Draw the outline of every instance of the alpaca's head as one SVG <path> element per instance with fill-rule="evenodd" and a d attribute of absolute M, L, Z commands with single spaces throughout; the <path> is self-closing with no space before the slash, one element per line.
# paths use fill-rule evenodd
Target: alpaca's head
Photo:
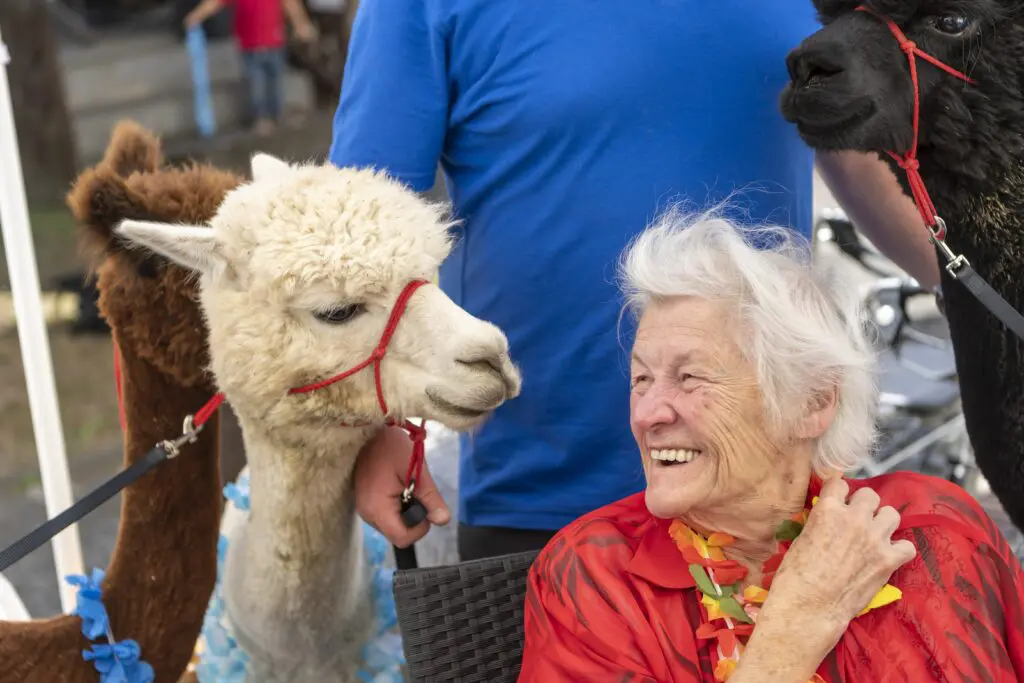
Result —
<path fill-rule="evenodd" d="M 377 398 L 372 367 L 314 392 L 295 394 L 288 391 L 333 377 L 365 361 L 376 348 L 398 297 L 411 281 L 432 279 L 452 246 L 443 207 L 428 202 L 383 173 L 330 166 L 290 165 L 264 154 L 253 158 L 253 181 L 228 194 L 209 227 L 126 221 L 118 228 L 119 235 L 200 273 L 201 301 L 210 331 L 212 367 L 218 383 L 240 415 L 282 434 L 323 433 L 343 423 L 384 419 Z M 414 291 L 381 363 L 383 393 L 392 417 L 422 416 L 465 430 L 481 422 L 495 407 L 518 394 L 521 380 L 509 357 L 507 339 L 499 329 L 466 313 L 431 283 Z"/>
<path fill-rule="evenodd" d="M 214 390 L 208 370 L 207 334 L 199 306 L 197 281 L 189 271 L 157 255 L 131 249 L 113 233 L 121 220 L 132 219 L 203 223 L 211 218 L 227 192 L 245 180 L 240 176 L 201 164 L 177 169 L 164 166 L 160 143 L 151 133 L 133 122 L 123 121 L 116 126 L 103 160 L 80 174 L 66 200 L 78 223 L 81 242 L 96 267 L 100 313 L 117 332 L 119 345 L 185 385 Z"/>
<path fill-rule="evenodd" d="M 913 92 L 908 60 L 887 25 L 874 13 L 856 10 L 861 5 L 882 16 L 891 18 L 921 50 L 976 81 L 972 86 L 918 57 L 917 64 L 921 100 L 920 155 L 934 166 L 981 181 L 999 182 L 999 177 L 1019 163 L 1024 151 L 1024 0 L 814 0 L 824 27 L 804 41 L 787 59 L 792 81 L 782 94 L 783 115 L 795 124 L 809 145 L 821 149 L 906 152 L 912 144 Z"/>

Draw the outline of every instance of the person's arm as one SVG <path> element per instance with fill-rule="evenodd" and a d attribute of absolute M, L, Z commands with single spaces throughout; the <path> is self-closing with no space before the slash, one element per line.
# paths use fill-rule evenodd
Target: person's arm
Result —
<path fill-rule="evenodd" d="M 876 155 L 852 151 L 819 151 L 816 155 L 816 163 L 821 176 L 838 202 L 858 229 L 887 257 L 912 276 L 924 287 L 931 289 L 939 284 L 939 266 L 936 253 L 928 238 L 928 231 L 912 199 L 905 194 L 890 170 Z"/>
<path fill-rule="evenodd" d="M 218 12 L 223 7 L 222 0 L 204 0 L 187 14 L 184 20 L 185 27 L 190 29 L 202 24 L 206 20 Z"/>
<path fill-rule="evenodd" d="M 295 32 L 296 37 L 300 40 L 306 42 L 312 41 L 316 36 L 316 31 L 301 0 L 282 0 L 282 7 Z"/>
<path fill-rule="evenodd" d="M 450 4 L 442 0 L 373 0 L 360 3 L 352 29 L 339 104 L 335 115 L 329 159 L 336 166 L 374 167 L 382 169 L 420 193 L 432 189 L 447 129 L 449 92 L 447 71 L 446 20 L 444 13 Z"/>
<path fill-rule="evenodd" d="M 432 189 L 448 123 L 447 53 L 441 11 L 448 3 L 429 0 L 363 0 L 356 11 L 344 71 L 341 96 L 335 117 L 329 161 L 337 167 L 373 167 L 383 170 L 420 193 Z M 414 493 L 427 509 L 429 518 L 411 530 L 401 522 L 399 498 L 412 450 L 408 437 L 399 428 L 389 427 L 382 430 L 364 449 L 356 464 L 356 504 L 359 515 L 398 547 L 406 547 L 424 537 L 432 524 L 446 525 L 452 516 L 424 465 L 421 478 Z"/>

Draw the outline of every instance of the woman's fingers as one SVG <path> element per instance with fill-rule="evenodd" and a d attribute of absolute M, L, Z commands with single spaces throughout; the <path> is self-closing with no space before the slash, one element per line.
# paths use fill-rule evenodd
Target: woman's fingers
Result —
<path fill-rule="evenodd" d="M 903 539 L 896 541 L 892 544 L 892 551 L 894 560 L 897 568 L 911 561 L 917 555 L 916 548 L 911 541 Z"/>
<path fill-rule="evenodd" d="M 874 516 L 874 520 L 877 527 L 886 539 L 890 538 L 898 528 L 901 520 L 898 512 L 892 506 L 882 506 Z"/>
<path fill-rule="evenodd" d="M 865 487 L 858 489 L 850 498 L 849 503 L 849 507 L 869 519 L 873 518 L 877 509 L 881 502 L 878 494 L 870 488 Z"/>
<path fill-rule="evenodd" d="M 824 481 L 819 497 L 819 501 L 825 499 L 831 499 L 841 503 L 845 503 L 849 492 L 849 486 L 847 482 L 840 477 L 836 476 Z"/>

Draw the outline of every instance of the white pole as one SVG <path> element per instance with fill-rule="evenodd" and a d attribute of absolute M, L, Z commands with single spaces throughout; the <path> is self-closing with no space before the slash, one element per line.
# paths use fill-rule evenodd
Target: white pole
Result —
<path fill-rule="evenodd" d="M 73 498 L 43 308 L 13 114 L 7 71 L 10 55 L 0 35 L 0 219 L 19 339 L 29 398 L 34 435 L 48 517 L 54 517 L 73 503 Z M 84 573 L 81 545 L 76 524 L 56 535 L 52 543 L 63 612 L 69 612 L 75 605 L 76 589 L 62 580 L 63 575 Z"/>

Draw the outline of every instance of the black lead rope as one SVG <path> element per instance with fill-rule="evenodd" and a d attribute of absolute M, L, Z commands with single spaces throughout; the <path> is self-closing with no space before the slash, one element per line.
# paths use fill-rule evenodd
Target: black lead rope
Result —
<path fill-rule="evenodd" d="M 401 505 L 401 518 L 406 528 L 412 528 L 423 522 L 427 517 L 427 511 L 424 505 L 412 495 L 411 487 L 403 493 Z M 419 568 L 414 544 L 404 548 L 393 546 L 397 570 L 409 570 Z"/>
<path fill-rule="evenodd" d="M 1024 341 L 1024 316 L 1014 308 L 979 275 L 963 255 L 954 253 L 940 236 L 946 233 L 946 225 L 942 218 L 935 216 L 938 236 L 936 230 L 929 228 L 931 241 L 939 250 L 946 262 L 944 268 L 951 277 L 964 285 L 979 302 L 1011 331 Z"/>
<path fill-rule="evenodd" d="M 137 461 L 98 487 L 72 506 L 44 523 L 0 552 L 0 572 L 5 570 L 50 540 L 56 535 L 78 521 L 150 471 L 165 462 L 178 456 L 183 445 L 194 442 L 203 425 L 194 425 L 192 415 L 185 419 L 182 435 L 173 440 L 163 441 L 153 447 Z"/>
<path fill-rule="evenodd" d="M 50 540 L 56 535 L 81 519 L 151 470 L 169 459 L 169 453 L 159 444 L 149 450 L 142 458 L 104 483 L 67 509 L 38 527 L 0 552 L 0 572 L 5 570 Z"/>

